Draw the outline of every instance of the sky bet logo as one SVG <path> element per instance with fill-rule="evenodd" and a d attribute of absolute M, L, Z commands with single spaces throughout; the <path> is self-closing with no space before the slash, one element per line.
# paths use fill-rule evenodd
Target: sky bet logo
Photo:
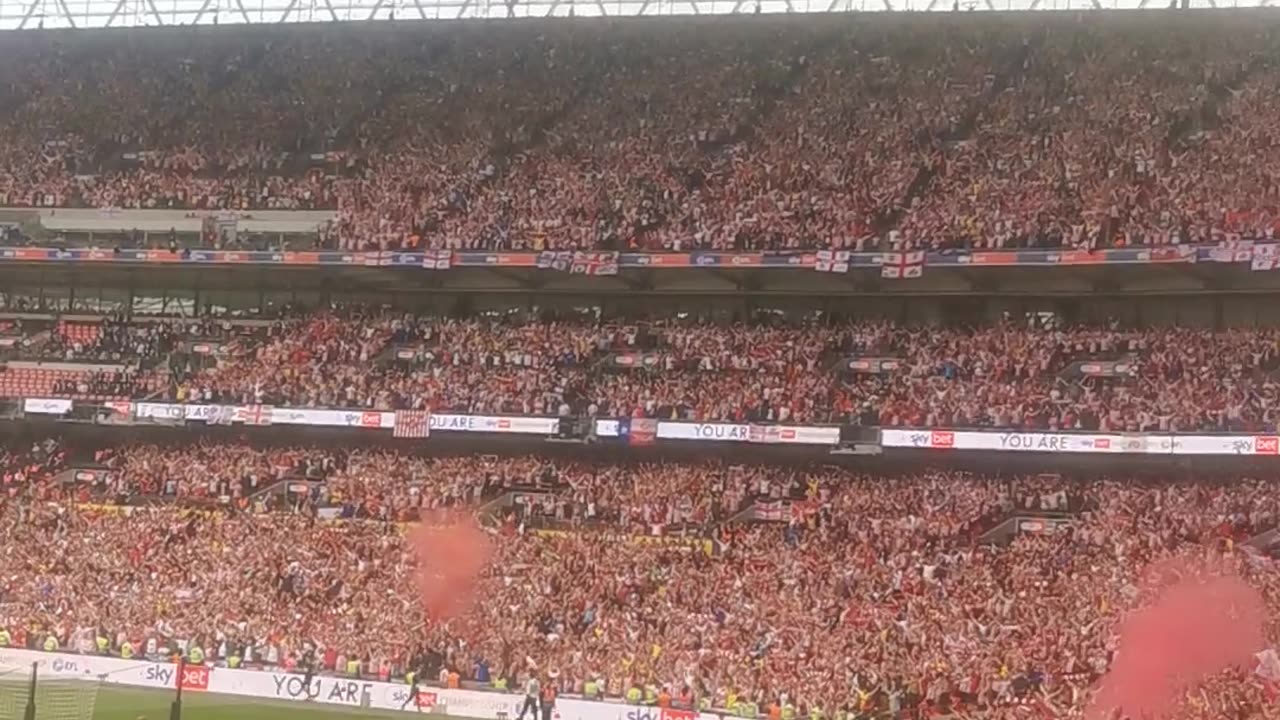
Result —
<path fill-rule="evenodd" d="M 423 691 L 419 690 L 416 705 L 417 708 L 435 708 L 438 704 L 438 697 L 436 693 Z M 392 696 L 392 703 L 398 705 L 403 706 L 408 702 L 410 695 L 408 689 L 397 689 Z"/>
<path fill-rule="evenodd" d="M 155 681 L 158 686 L 165 687 L 175 687 L 175 674 L 176 668 L 172 666 L 153 664 L 145 671 L 145 679 L 149 681 Z"/>
<path fill-rule="evenodd" d="M 209 685 L 210 669 L 203 666 L 183 666 L 181 676 L 181 686 L 183 690 L 203 691 L 208 689 Z"/>
<path fill-rule="evenodd" d="M 202 666 L 183 666 L 180 679 L 182 689 L 193 691 L 205 691 L 209 688 L 210 668 Z M 161 687 L 177 687 L 179 680 L 177 666 L 165 664 L 152 664 L 145 672 L 145 679 L 152 682 Z"/>

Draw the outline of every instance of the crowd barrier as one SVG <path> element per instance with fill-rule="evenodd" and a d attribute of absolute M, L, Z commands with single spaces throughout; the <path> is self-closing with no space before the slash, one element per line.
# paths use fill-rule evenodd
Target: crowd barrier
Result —
<path fill-rule="evenodd" d="M 1070 454 L 1197 455 L 1280 456 L 1280 434 L 1113 433 L 929 429 L 882 429 L 878 440 L 882 447 L 929 450 L 970 450 Z M 291 425 L 379 430 L 395 430 L 397 412 L 277 407 L 253 405 L 209 405 L 119 401 L 87 404 L 107 408 L 130 419 L 253 425 Z M 657 440 L 822 446 L 835 446 L 842 442 L 839 426 L 771 425 L 747 423 L 706 423 L 658 420 L 652 437 L 641 442 L 631 419 L 594 419 L 594 435 L 642 445 Z M 497 416 L 432 413 L 429 418 L 429 432 L 485 433 L 551 436 L 559 431 L 559 417 Z M 65 415 L 79 405 L 78 401 L 53 398 L 27 398 L 21 403 L 25 414 Z"/>
<path fill-rule="evenodd" d="M 410 690 L 407 684 L 317 675 L 307 684 L 302 674 L 205 666 L 183 666 L 181 676 L 177 665 L 161 662 L 5 648 L 0 650 L 0 664 L 11 667 L 38 665 L 38 677 L 81 680 L 134 687 L 175 690 L 180 684 L 184 693 L 212 693 L 256 698 L 348 706 L 384 710 L 445 714 L 480 720 L 513 720 L 519 716 L 523 698 L 521 694 L 427 687 L 420 688 L 417 707 L 408 702 Z M 719 720 L 719 716 L 674 709 L 562 697 L 556 700 L 556 720 Z"/>

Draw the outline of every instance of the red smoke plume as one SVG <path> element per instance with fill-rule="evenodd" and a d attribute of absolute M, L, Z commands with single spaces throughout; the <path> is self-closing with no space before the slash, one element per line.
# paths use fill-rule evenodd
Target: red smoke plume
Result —
<path fill-rule="evenodd" d="M 1177 706 L 1184 690 L 1229 666 L 1251 667 L 1254 653 L 1264 647 L 1263 625 L 1265 610 L 1261 595 L 1237 576 L 1195 564 L 1169 562 L 1154 566 L 1144 595 L 1155 596 L 1150 604 L 1128 615 L 1120 624 L 1118 654 L 1086 714 L 1087 720 L 1106 720 L 1118 708 L 1128 717 L 1157 719 L 1168 716 Z"/>
<path fill-rule="evenodd" d="M 476 524 L 473 518 L 463 513 L 455 513 L 445 517 L 426 518 L 409 532 L 408 541 L 415 554 L 417 563 L 417 581 L 424 607 L 432 621 L 445 620 L 460 614 L 470 607 L 478 580 L 492 553 L 490 538 Z"/>

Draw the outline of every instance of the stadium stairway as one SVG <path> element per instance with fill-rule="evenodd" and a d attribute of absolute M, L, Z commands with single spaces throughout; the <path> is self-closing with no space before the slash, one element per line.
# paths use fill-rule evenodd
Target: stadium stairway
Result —
<path fill-rule="evenodd" d="M 579 84 L 576 91 L 565 102 L 535 120 L 528 129 L 524 140 L 513 140 L 509 138 L 496 144 L 491 150 L 495 157 L 504 161 L 498 164 L 498 173 L 493 179 L 505 174 L 510 166 L 509 160 L 515 156 L 538 147 L 545 141 L 548 131 L 554 128 L 572 109 L 595 93 L 598 89 L 603 78 L 608 74 L 604 72 L 611 63 L 601 63 L 597 73 L 590 76 L 592 81 Z"/>
<path fill-rule="evenodd" d="M 615 62 L 611 54 L 608 59 L 599 63 L 593 68 L 595 72 L 588 76 L 591 80 L 577 84 L 574 93 L 560 105 L 522 126 L 519 138 L 513 138 L 509 135 L 501 139 L 496 139 L 488 149 L 495 172 L 479 184 L 482 193 L 492 192 L 492 188 L 511 171 L 512 161 L 522 154 L 535 149 L 544 143 L 548 133 L 574 108 L 584 101 L 588 101 L 597 91 L 608 70 Z M 515 74 L 524 60 L 518 56 L 505 69 Z M 387 104 L 391 98 L 384 98 L 382 103 Z"/>
<path fill-rule="evenodd" d="M 1222 121 L 1220 110 L 1254 73 L 1267 66 L 1263 59 L 1255 57 L 1231 77 L 1224 80 L 1215 80 L 1209 84 L 1209 96 L 1197 107 L 1189 110 L 1171 123 L 1166 142 L 1171 149 L 1188 143 L 1198 133 L 1220 127 Z"/>
<path fill-rule="evenodd" d="M 1254 550 L 1265 555 L 1272 552 L 1280 545 L 1280 527 L 1274 527 L 1254 535 L 1241 543 L 1242 547 Z"/>
<path fill-rule="evenodd" d="M 207 89 L 210 95 L 215 95 L 233 86 L 236 79 L 254 71 L 260 64 L 267 51 L 266 47 L 254 46 L 248 53 L 243 62 L 222 67 L 221 72 L 216 73 Z M 130 163 L 123 158 L 123 154 L 132 151 L 145 150 L 157 148 L 133 147 L 110 141 L 93 148 L 94 158 L 100 172 L 105 173 L 128 170 Z M 159 135 L 180 138 L 185 137 L 182 124 L 187 121 L 187 115 L 178 113 L 163 128 L 157 128 Z M 177 101 L 189 101 L 191 98 L 181 98 Z M 192 112 L 196 112 L 198 108 L 192 107 Z"/>
<path fill-rule="evenodd" d="M 818 42 L 805 47 L 805 52 L 793 58 L 780 77 L 771 78 L 757 85 L 754 109 L 740 124 L 724 137 L 703 144 L 698 155 L 699 160 L 713 159 L 719 154 L 724 154 L 736 146 L 750 142 L 758 129 L 810 69 L 812 65 L 808 58 L 817 57 L 840 39 L 840 32 L 830 32 Z M 696 166 L 680 168 L 682 174 L 688 178 L 702 174 Z M 648 230 L 658 229 L 665 225 L 668 219 L 664 214 Z"/>
<path fill-rule="evenodd" d="M 1028 65 L 1028 61 L 1043 40 L 1043 33 L 1032 38 L 1004 59 L 1002 70 L 996 72 L 984 92 L 976 97 L 960 121 L 946 132 L 936 134 L 930 140 L 937 143 L 949 143 L 960 142 L 971 138 L 982 120 L 985 110 L 991 107 L 996 97 L 1013 83 Z M 937 171 L 930 162 L 924 162 L 917 167 L 917 172 L 899 203 L 894 208 L 880 208 L 875 229 L 878 234 L 884 234 L 898 225 L 906 208 L 911 207 L 915 201 L 929 191 Z"/>
<path fill-rule="evenodd" d="M 792 59 L 785 72 L 779 77 L 765 80 L 757 91 L 757 101 L 754 112 L 748 115 L 746 120 L 724 139 L 708 145 L 705 150 L 712 152 L 733 145 L 749 141 L 763 121 L 767 119 L 777 105 L 810 69 L 811 65 L 807 58 L 818 56 L 838 40 L 839 35 L 833 32 L 824 37 L 822 41 L 806 47 L 806 52 Z"/>
<path fill-rule="evenodd" d="M 317 151 L 322 151 L 334 148 L 353 147 L 358 146 L 358 130 L 372 118 L 386 111 L 395 99 L 410 91 L 420 90 L 422 87 L 407 80 L 404 75 L 389 74 L 383 77 L 368 83 L 366 89 L 368 93 L 364 103 L 357 104 L 365 111 L 346 118 L 331 139 L 332 148 L 310 148 Z M 450 45 L 444 42 L 437 42 L 431 45 L 431 51 L 424 56 L 422 61 L 424 66 L 429 67 L 439 62 Z"/>

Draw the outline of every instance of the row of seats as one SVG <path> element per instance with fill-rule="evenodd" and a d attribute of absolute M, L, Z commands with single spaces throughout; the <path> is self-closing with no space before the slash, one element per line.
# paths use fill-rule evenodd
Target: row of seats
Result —
<path fill-rule="evenodd" d="M 151 393 L 162 388 L 155 377 L 141 379 L 128 372 L 109 372 L 68 369 L 18 368 L 0 369 L 0 397 L 19 398 L 38 398 L 42 397 L 73 398 L 89 400 L 123 400 Z"/>
<path fill-rule="evenodd" d="M 169 396 L 179 402 L 210 401 L 322 407 L 415 408 L 482 414 L 622 416 L 736 422 L 852 423 L 893 427 L 983 427 L 1131 431 L 1274 430 L 1279 404 L 1280 335 L 1265 329 L 1214 331 L 1104 327 L 1049 329 L 1003 323 L 981 328 L 951 329 L 863 322 L 798 324 L 701 324 L 676 321 L 622 322 L 546 321 L 530 318 L 464 320 L 362 311 L 305 315 L 275 324 L 213 364 L 179 373 Z"/>

